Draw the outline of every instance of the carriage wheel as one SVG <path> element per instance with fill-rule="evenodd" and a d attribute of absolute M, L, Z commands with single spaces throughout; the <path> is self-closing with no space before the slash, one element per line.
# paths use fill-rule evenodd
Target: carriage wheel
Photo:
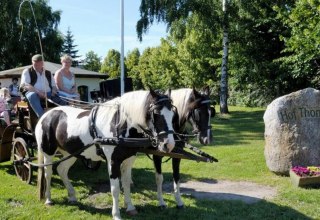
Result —
<path fill-rule="evenodd" d="M 101 165 L 101 161 L 93 161 L 89 159 L 83 158 L 82 157 L 82 161 L 86 168 L 90 169 L 91 170 L 97 170 Z"/>
<path fill-rule="evenodd" d="M 32 183 L 31 182 L 32 172 L 32 166 L 27 162 L 30 157 L 25 140 L 19 137 L 14 140 L 13 145 L 12 154 L 13 160 L 13 164 L 16 174 L 20 179 L 28 184 Z"/>

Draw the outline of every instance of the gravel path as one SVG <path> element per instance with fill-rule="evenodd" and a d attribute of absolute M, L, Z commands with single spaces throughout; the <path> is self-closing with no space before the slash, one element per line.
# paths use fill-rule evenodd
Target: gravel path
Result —
<path fill-rule="evenodd" d="M 202 182 L 194 181 L 189 181 L 181 184 L 181 193 L 186 195 L 190 195 L 196 198 L 205 199 L 231 200 L 240 200 L 244 202 L 249 204 L 257 202 L 261 200 L 268 200 L 274 198 L 277 194 L 276 189 L 272 187 L 261 185 L 255 183 L 243 181 L 238 182 L 232 181 L 200 181 Z"/>

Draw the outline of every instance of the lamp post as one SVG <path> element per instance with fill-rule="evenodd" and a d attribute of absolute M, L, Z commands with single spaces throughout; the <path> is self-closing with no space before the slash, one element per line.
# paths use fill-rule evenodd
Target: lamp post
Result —
<path fill-rule="evenodd" d="M 124 74 L 124 0 L 121 0 L 120 6 L 120 10 L 121 30 L 121 57 L 120 55 L 121 73 L 120 81 L 121 95 L 125 94 L 124 93 L 125 89 L 124 79 L 125 81 Z"/>

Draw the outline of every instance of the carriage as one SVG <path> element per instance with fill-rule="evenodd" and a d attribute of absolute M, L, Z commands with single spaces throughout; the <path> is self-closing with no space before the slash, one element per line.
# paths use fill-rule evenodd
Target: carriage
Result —
<path fill-rule="evenodd" d="M 18 101 L 15 106 L 16 111 L 12 118 L 11 125 L 7 126 L 4 122 L 1 122 L 0 129 L 0 162 L 5 162 L 11 160 L 16 174 L 21 180 L 29 184 L 32 180 L 32 174 L 34 169 L 30 162 L 36 160 L 36 151 L 37 147 L 34 134 L 34 130 L 38 119 L 36 115 L 30 106 L 28 102 L 24 101 Z"/>

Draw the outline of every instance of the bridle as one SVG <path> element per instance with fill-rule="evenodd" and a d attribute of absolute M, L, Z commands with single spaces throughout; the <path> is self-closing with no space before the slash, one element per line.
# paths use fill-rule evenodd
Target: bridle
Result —
<path fill-rule="evenodd" d="M 147 137 L 151 140 L 153 146 L 158 146 L 159 142 L 159 139 L 166 136 L 170 134 L 174 134 L 174 131 L 167 128 L 167 126 L 163 126 L 162 130 L 158 131 L 157 130 L 161 124 L 162 123 L 154 119 L 160 114 L 160 113 L 159 109 L 163 109 L 161 108 L 166 107 L 170 110 L 170 109 L 173 109 L 172 100 L 168 97 L 166 97 L 162 96 L 153 103 L 151 103 L 148 109 L 148 114 L 150 115 L 150 119 L 154 129 L 152 131 L 149 129 L 144 128 L 141 126 L 139 126 L 144 132 Z"/>
<path fill-rule="evenodd" d="M 206 127 L 208 135 L 212 127 L 210 122 L 211 112 L 210 103 L 212 102 L 208 99 L 207 99 L 200 101 L 200 105 L 198 108 L 192 109 L 189 113 L 188 118 L 190 121 L 194 129 L 192 133 L 199 134 L 201 129 L 200 128 L 200 124 L 199 126 L 200 121 L 201 107 L 206 106 L 208 111 L 208 123 Z"/>

